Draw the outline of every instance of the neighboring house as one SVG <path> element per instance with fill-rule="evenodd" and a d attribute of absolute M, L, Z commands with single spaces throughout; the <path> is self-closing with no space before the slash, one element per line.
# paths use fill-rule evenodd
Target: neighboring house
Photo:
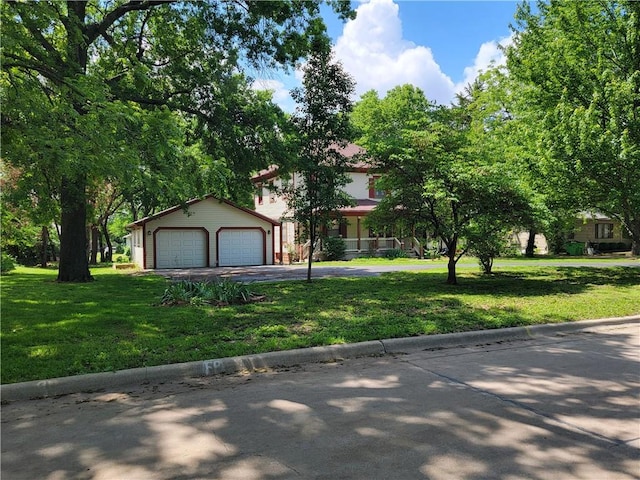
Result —
<path fill-rule="evenodd" d="M 374 174 L 370 166 L 364 160 L 356 160 L 348 173 L 352 180 L 345 188 L 345 192 L 355 200 L 355 206 L 340 209 L 342 220 L 339 224 L 337 220 L 331 230 L 325 232 L 328 236 L 342 237 L 346 245 L 346 258 L 352 258 L 362 255 L 380 255 L 386 250 L 397 248 L 412 248 L 415 244 L 416 250 L 420 247 L 416 239 L 401 239 L 391 236 L 378 235 L 364 225 L 364 220 L 384 196 L 384 192 L 376 188 L 376 181 L 379 176 Z M 286 261 L 291 253 L 301 258 L 305 256 L 303 246 L 296 242 L 297 225 L 286 218 L 290 216 L 285 199 L 274 192 L 274 187 L 278 188 L 283 186 L 283 179 L 279 177 L 278 167 L 272 167 L 258 173 L 251 179 L 256 186 L 255 205 L 256 212 L 281 223 L 284 250 L 282 256 Z M 364 150 L 354 144 L 350 144 L 340 151 L 349 158 L 364 154 Z M 301 181 L 301 175 L 293 173 L 287 181 L 295 183 Z"/>
<path fill-rule="evenodd" d="M 185 206 L 176 206 L 132 223 L 126 227 L 131 231 L 131 261 L 144 269 L 185 268 L 274 264 L 276 260 L 275 252 L 280 251 L 282 242 L 280 223 L 261 214 L 209 195 L 201 199 L 195 199 L 187 202 Z"/>
<path fill-rule="evenodd" d="M 624 233 L 621 223 L 617 220 L 600 213 L 583 212 L 576 217 L 573 231 L 566 237 L 565 251 L 571 255 L 577 255 L 613 252 L 630 250 L 632 241 Z M 546 237 L 538 232 L 535 237 L 535 254 L 545 254 L 550 253 Z M 524 231 L 514 233 L 511 238 L 512 243 L 520 248 L 523 254 L 527 244 L 529 233 Z"/>
<path fill-rule="evenodd" d="M 626 235 L 620 222 L 605 215 L 597 212 L 592 213 L 588 212 L 584 212 L 576 219 L 574 232 L 570 234 L 568 240 L 575 243 L 584 244 L 585 253 L 589 253 L 619 251 L 625 251 L 631 249 L 632 240 Z"/>

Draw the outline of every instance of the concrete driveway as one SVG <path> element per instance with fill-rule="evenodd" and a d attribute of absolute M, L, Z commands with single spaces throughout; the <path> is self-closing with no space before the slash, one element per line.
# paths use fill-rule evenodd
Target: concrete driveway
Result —
<path fill-rule="evenodd" d="M 207 268 L 150 270 L 152 272 L 174 280 L 184 279 L 201 280 L 219 278 L 232 278 L 238 281 L 248 282 L 265 281 L 305 280 L 307 273 L 306 265 L 296 265 L 273 265 L 242 267 L 229 267 Z M 326 266 L 321 263 L 317 263 L 312 266 L 312 278 L 376 276 L 386 272 L 403 271 L 436 270 L 446 271 L 448 266 L 444 263 L 425 260 L 414 264 L 399 263 L 395 264 L 364 265 L 352 264 L 348 262 L 338 266 Z M 621 258 L 615 261 L 605 261 L 594 259 L 590 259 L 582 261 L 564 261 L 560 260 L 538 261 L 527 263 L 522 261 L 496 260 L 493 268 L 498 272 L 500 268 L 518 266 L 540 266 L 583 267 L 603 268 L 616 266 L 635 267 L 640 267 L 640 261 L 636 259 Z M 479 266 L 475 263 L 459 263 L 457 269 L 470 269 L 478 270 Z"/>
<path fill-rule="evenodd" d="M 40 400 L 14 402 L 2 407 L 2 479 L 225 479 L 252 480 L 281 479 L 502 479 L 571 479 L 592 480 L 640 478 L 640 323 L 629 322 L 556 337 L 540 337 L 527 341 L 514 341 L 308 365 L 254 374 L 211 377 Z"/>

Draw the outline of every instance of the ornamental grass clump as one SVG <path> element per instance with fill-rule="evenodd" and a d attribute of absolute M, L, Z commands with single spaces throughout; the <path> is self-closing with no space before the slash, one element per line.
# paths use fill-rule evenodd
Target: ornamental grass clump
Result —
<path fill-rule="evenodd" d="M 244 304 L 263 300 L 266 296 L 257 294 L 251 290 L 250 285 L 242 282 L 238 282 L 228 279 L 212 281 L 201 281 L 181 280 L 173 283 L 166 288 L 162 296 L 161 305 L 184 305 L 188 304 L 193 306 L 210 305 L 222 306 L 234 304 Z"/>

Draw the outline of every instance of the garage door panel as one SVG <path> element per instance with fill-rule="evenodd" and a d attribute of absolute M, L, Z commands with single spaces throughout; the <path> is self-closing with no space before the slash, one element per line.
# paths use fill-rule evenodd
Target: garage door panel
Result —
<path fill-rule="evenodd" d="M 202 230 L 173 230 L 159 231 L 156 235 L 156 246 L 157 250 L 156 254 L 157 262 L 156 268 L 194 268 L 207 266 L 206 259 L 206 233 Z"/>
<path fill-rule="evenodd" d="M 219 266 L 237 266 L 260 265 L 264 264 L 264 234 L 262 230 L 258 229 L 227 229 L 219 232 L 218 239 Z"/>

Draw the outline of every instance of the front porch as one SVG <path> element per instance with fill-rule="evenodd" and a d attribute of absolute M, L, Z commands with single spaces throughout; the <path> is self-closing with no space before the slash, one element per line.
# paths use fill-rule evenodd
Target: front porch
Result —
<path fill-rule="evenodd" d="M 344 260 L 349 260 L 362 257 L 382 257 L 388 254 L 389 251 L 394 250 L 402 251 L 407 257 L 420 258 L 424 258 L 424 250 L 419 241 L 415 238 L 380 237 L 348 238 L 344 238 L 340 237 L 345 244 L 345 253 Z M 322 241 L 320 241 L 314 250 L 314 258 L 321 261 L 326 258 L 325 249 Z M 302 248 L 302 259 L 308 259 L 309 243 L 307 242 Z"/>

